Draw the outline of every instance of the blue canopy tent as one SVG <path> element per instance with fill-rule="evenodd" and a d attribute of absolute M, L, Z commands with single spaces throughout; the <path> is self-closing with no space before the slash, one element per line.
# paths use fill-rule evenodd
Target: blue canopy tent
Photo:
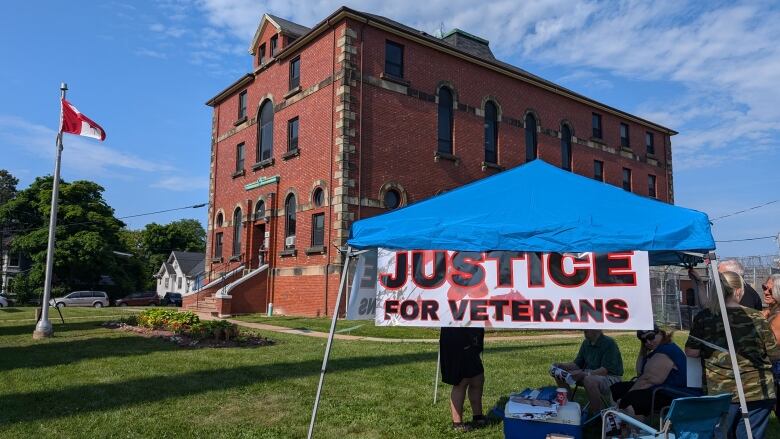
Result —
<path fill-rule="evenodd" d="M 374 217 L 357 221 L 352 226 L 338 295 L 309 431 L 311 437 L 337 316 L 345 283 L 351 249 L 369 249 L 374 248 L 469 251 L 510 250 L 567 253 L 589 252 L 648 251 L 651 265 L 670 265 L 700 260 L 703 254 L 715 249 L 707 214 L 636 195 L 619 188 L 563 170 L 539 160 L 535 161 L 471 183 L 418 203 Z M 726 331 L 736 371 L 736 359 L 731 341 L 731 333 Z M 713 276 L 720 292 L 719 276 Z"/>
<path fill-rule="evenodd" d="M 629 192 L 558 168 L 536 159 L 529 163 L 458 188 L 443 194 L 382 215 L 358 221 L 353 224 L 348 245 L 359 249 L 379 247 L 401 249 L 455 250 L 462 251 L 513 250 L 551 252 L 608 252 L 631 250 L 644 250 L 650 252 L 651 264 L 666 265 L 680 260 L 675 251 L 706 253 L 715 248 L 707 214 L 676 206 Z"/>

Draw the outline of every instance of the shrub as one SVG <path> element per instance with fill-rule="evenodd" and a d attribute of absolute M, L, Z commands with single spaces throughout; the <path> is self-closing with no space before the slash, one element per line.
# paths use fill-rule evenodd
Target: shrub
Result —
<path fill-rule="evenodd" d="M 192 312 L 179 312 L 168 309 L 161 308 L 146 310 L 140 313 L 137 319 L 138 324 L 144 327 L 155 329 L 162 329 L 169 330 L 178 334 L 186 334 L 196 339 L 212 338 L 228 340 L 237 337 L 239 332 L 238 326 L 225 320 L 214 320 L 201 322 L 198 316 Z"/>
<path fill-rule="evenodd" d="M 180 332 L 183 328 L 191 326 L 199 322 L 199 317 L 195 314 L 189 311 L 183 312 L 179 312 L 174 310 L 160 308 L 142 311 L 138 317 L 138 323 L 142 326 L 153 329 L 164 329 L 171 330 L 175 332 Z"/>

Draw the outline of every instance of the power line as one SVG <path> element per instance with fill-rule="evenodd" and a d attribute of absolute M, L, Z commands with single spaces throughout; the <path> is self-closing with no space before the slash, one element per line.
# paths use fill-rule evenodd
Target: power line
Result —
<path fill-rule="evenodd" d="M 117 217 L 118 220 L 124 219 L 140 217 L 181 210 L 205 207 L 207 203 L 201 203 L 192 205 L 174 208 L 157 211 Z M 40 226 L 38 227 L 33 227 L 14 229 L 2 229 L 6 232 L 24 232 L 39 229 L 46 226 Z M 61 223 L 57 225 L 58 227 L 63 226 L 63 227 L 70 226 L 90 224 L 96 223 L 93 221 L 82 221 L 84 222 L 68 223 Z"/>
<path fill-rule="evenodd" d="M 773 204 L 779 202 L 780 202 L 780 200 L 775 200 L 742 210 L 734 212 L 721 216 L 711 219 L 711 223 L 712 222 L 739 214 L 743 213 Z"/>
<path fill-rule="evenodd" d="M 728 240 L 717 240 L 714 242 L 719 243 L 737 242 L 748 241 L 758 240 L 769 239 L 777 239 L 777 235 L 773 235 L 771 236 L 757 237 L 751 238 L 747 238 Z"/>

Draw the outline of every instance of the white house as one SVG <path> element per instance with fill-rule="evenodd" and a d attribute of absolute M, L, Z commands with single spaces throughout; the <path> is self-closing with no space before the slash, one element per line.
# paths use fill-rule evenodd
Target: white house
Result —
<path fill-rule="evenodd" d="M 163 297 L 166 292 L 172 292 L 185 294 L 191 291 L 198 290 L 201 286 L 205 273 L 205 254 L 201 253 L 173 251 L 154 276 L 157 280 L 157 286 L 156 290 L 159 296 Z"/>
<path fill-rule="evenodd" d="M 0 236 L 0 293 L 8 295 L 10 282 L 15 275 L 29 267 L 29 259 L 24 257 L 24 255 L 18 252 L 12 252 L 10 249 L 10 235 Z"/>

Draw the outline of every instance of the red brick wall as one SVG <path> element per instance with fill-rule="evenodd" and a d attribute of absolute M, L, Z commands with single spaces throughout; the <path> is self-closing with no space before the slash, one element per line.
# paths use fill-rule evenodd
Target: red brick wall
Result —
<path fill-rule="evenodd" d="M 241 314 L 263 312 L 267 311 L 268 298 L 267 285 L 267 276 L 268 270 L 256 275 L 229 291 L 231 297 L 230 302 L 231 310 L 231 314 Z"/>
<path fill-rule="evenodd" d="M 265 229 L 271 233 L 270 261 L 272 266 L 270 299 L 280 314 L 330 315 L 338 286 L 340 257 L 331 244 L 338 241 L 333 227 L 340 225 L 335 203 L 347 203 L 355 218 L 372 216 L 384 211 L 376 206 L 382 184 L 398 182 L 407 192 L 411 203 L 499 171 L 482 169 L 484 136 L 483 118 L 472 109 L 482 109 L 485 98 L 493 97 L 499 106 L 502 120 L 499 125 L 499 164 L 507 169 L 525 162 L 525 142 L 522 122 L 528 110 L 537 114 L 542 130 L 537 134 L 540 159 L 561 166 L 560 140 L 557 136 L 563 120 L 569 122 L 578 141 L 587 143 L 591 135 L 591 112 L 601 113 L 605 144 L 614 151 L 609 153 L 585 144 L 572 143 L 574 171 L 591 178 L 594 159 L 604 161 L 606 182 L 622 187 L 622 167 L 632 168 L 635 193 L 647 196 L 647 173 L 656 174 L 658 199 L 669 200 L 666 168 L 646 163 L 644 137 L 648 127 L 622 119 L 578 101 L 357 22 L 345 19 L 294 53 L 262 69 L 247 88 L 249 127 L 236 126 L 238 91 L 215 106 L 217 132 L 215 193 L 211 201 L 214 215 L 221 209 L 225 214 L 223 257 L 229 258 L 232 246 L 232 216 L 235 205 L 241 205 L 245 222 L 256 201 L 264 197 L 267 209 L 275 208 Z M 457 103 L 471 107 L 471 111 L 454 110 L 454 153 L 459 159 L 459 164 L 446 160 L 434 161 L 436 146 L 437 104 L 431 99 L 442 80 L 453 85 Z M 404 76 L 411 88 L 428 95 L 430 99 L 394 92 L 378 85 L 384 66 L 384 45 L 386 38 L 404 44 Z M 254 124 L 261 102 L 269 95 L 275 104 L 273 166 L 253 171 L 258 126 Z M 296 255 L 280 257 L 284 242 L 284 203 L 288 193 L 296 193 L 297 209 Z M 311 214 L 325 212 L 326 254 L 306 254 L 311 238 Z M 281 155 L 287 151 L 287 120 L 299 116 L 300 125 L 299 140 L 300 155 L 284 160 Z M 285 99 L 288 88 L 289 59 L 301 55 L 301 94 Z M 620 156 L 619 122 L 630 125 L 632 151 L 640 160 Z M 234 177 L 236 144 L 245 142 L 245 175 Z M 667 156 L 665 134 L 654 130 L 656 157 L 663 167 Z M 315 209 L 311 204 L 311 193 L 318 184 L 325 189 L 327 205 Z M 254 248 L 250 246 L 252 221 L 242 229 L 242 262 Z M 280 182 L 247 191 L 243 187 L 261 177 L 278 176 Z M 348 164 L 339 163 L 338 142 L 351 142 L 356 151 L 347 155 Z M 343 37 L 347 26 L 355 33 L 347 40 L 357 53 L 344 60 Z M 347 168 L 349 186 L 339 188 L 340 180 L 342 166 Z M 213 265 L 214 271 L 234 268 L 240 261 Z M 340 102 L 344 86 L 349 87 L 349 102 Z M 341 194 L 368 202 L 359 207 Z M 268 41 L 273 28 L 268 26 L 260 41 Z M 354 119 L 344 122 L 344 110 L 354 112 Z M 341 78 L 342 68 L 350 68 L 353 76 Z M 261 304 L 248 302 L 239 306 L 254 308 Z M 330 275 L 296 274 L 320 271 Z M 275 192 L 274 207 L 267 196 Z M 214 231 L 209 230 L 212 247 Z M 354 137 L 344 132 L 354 131 Z"/>
<path fill-rule="evenodd" d="M 453 85 L 457 102 L 481 110 L 485 97 L 495 97 L 503 120 L 499 125 L 499 164 L 507 168 L 517 166 L 525 161 L 524 128 L 507 124 L 507 118 L 523 121 L 528 110 L 536 114 L 543 129 L 559 131 L 563 121 L 569 121 L 577 138 L 589 139 L 591 135 L 591 113 L 596 112 L 602 115 L 602 128 L 604 140 L 609 147 L 620 150 L 619 125 L 622 121 L 630 126 L 631 151 L 645 161 L 646 153 L 644 136 L 646 131 L 654 132 L 656 155 L 659 161 L 664 162 L 664 134 L 593 108 L 587 105 L 474 64 L 371 27 L 365 27 L 363 44 L 365 57 L 363 75 L 379 78 L 384 68 L 384 46 L 387 39 L 404 44 L 404 77 L 412 88 L 431 95 L 436 95 L 437 85 L 444 81 Z M 363 161 L 362 196 L 378 199 L 380 187 L 391 179 L 401 184 L 409 192 L 410 202 L 434 195 L 439 189 L 448 189 L 496 172 L 482 169 L 484 137 L 483 118 L 471 112 L 454 111 L 453 153 L 462 160 L 458 166 L 449 161 L 434 162 L 433 155 L 436 150 L 437 104 L 371 85 L 364 85 L 362 140 Z M 593 160 L 604 161 L 607 183 L 622 187 L 622 167 L 632 168 L 635 193 L 647 195 L 647 174 L 656 174 L 658 199 L 668 200 L 665 169 L 573 142 L 573 170 L 590 178 L 593 174 Z M 540 132 L 538 136 L 538 151 L 542 159 L 557 166 L 561 165 L 560 139 Z"/>

